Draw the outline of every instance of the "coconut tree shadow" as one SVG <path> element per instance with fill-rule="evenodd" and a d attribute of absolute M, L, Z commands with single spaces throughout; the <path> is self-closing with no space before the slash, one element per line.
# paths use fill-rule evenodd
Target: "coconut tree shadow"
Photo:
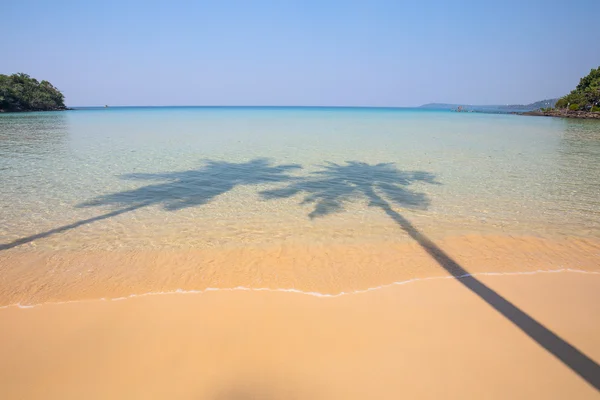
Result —
<path fill-rule="evenodd" d="M 425 209 L 430 204 L 425 194 L 412 191 L 407 186 L 418 182 L 437 184 L 432 174 L 418 171 L 400 171 L 392 164 L 380 164 L 372 165 L 365 163 L 353 161 L 344 164 L 328 163 L 308 178 L 291 182 L 287 187 L 260 192 L 265 199 L 287 198 L 299 194 L 304 194 L 303 204 L 312 203 L 315 207 L 308 217 L 313 218 L 322 217 L 345 210 L 345 203 L 366 198 L 370 207 L 378 207 L 394 221 L 432 257 L 436 262 L 461 283 L 516 326 L 523 332 L 576 373 L 593 387 L 600 391 L 600 366 L 593 360 L 473 276 L 404 217 L 392 208 L 392 204 L 399 207 Z"/>
<path fill-rule="evenodd" d="M 417 182 L 424 182 L 430 184 L 439 184 L 431 173 L 419 171 L 400 171 L 392 164 L 386 163 L 371 165 L 365 163 L 352 161 L 344 165 L 332 163 L 325 164 L 322 169 L 313 173 L 311 179 L 297 180 L 282 188 L 260 192 L 265 199 L 287 198 L 300 193 L 306 193 L 302 204 L 314 203 L 314 210 L 308 215 L 312 219 L 343 211 L 345 204 L 365 197 L 371 206 L 381 206 L 382 197 L 370 195 L 364 196 L 369 192 L 376 188 L 394 203 L 407 208 L 418 209 L 426 209 L 429 204 L 428 198 L 425 194 L 406 189 L 411 184 Z"/>
<path fill-rule="evenodd" d="M 185 208 L 198 206 L 208 203 L 218 196 L 227 192 L 238 186 L 280 182 L 292 179 L 288 172 L 295 169 L 300 169 L 301 165 L 272 165 L 268 159 L 260 158 L 248 162 L 236 163 L 208 160 L 201 168 L 192 170 L 152 174 L 146 173 L 125 174 L 122 178 L 127 180 L 154 181 L 159 182 L 134 189 L 101 196 L 79 205 L 79 207 L 88 207 L 108 205 L 127 207 L 159 205 L 168 211 L 175 211 Z"/>
<path fill-rule="evenodd" d="M 218 196 L 227 192 L 238 186 L 282 182 L 288 181 L 294 178 L 288 173 L 302 167 L 298 165 L 273 165 L 268 159 L 258 158 L 247 162 L 235 163 L 220 161 L 206 161 L 202 167 L 191 170 L 152 174 L 141 173 L 124 175 L 122 178 L 127 180 L 152 181 L 158 182 L 134 189 L 103 195 L 77 206 L 82 208 L 100 206 L 117 206 L 117 209 L 88 219 L 82 220 L 10 242 L 5 244 L 0 244 L 0 250 L 5 250 L 56 234 L 76 228 L 83 225 L 110 218 L 148 206 L 157 205 L 162 206 L 164 210 L 174 211 L 189 207 L 201 206 L 210 202 Z"/>

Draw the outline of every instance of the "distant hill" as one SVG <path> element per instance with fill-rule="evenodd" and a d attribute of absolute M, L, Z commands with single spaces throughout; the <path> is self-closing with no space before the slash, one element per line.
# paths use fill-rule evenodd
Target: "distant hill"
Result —
<path fill-rule="evenodd" d="M 493 112 L 508 112 L 519 111 L 521 112 L 537 110 L 543 108 L 553 108 L 558 99 L 547 99 L 529 104 L 521 105 L 469 105 L 459 104 L 437 103 L 431 103 L 423 105 L 420 108 L 436 109 L 441 110 L 455 110 L 460 106 L 463 110 L 468 111 Z"/>
<path fill-rule="evenodd" d="M 543 108 L 553 108 L 558 100 L 559 99 L 555 98 L 553 99 L 548 99 L 539 101 L 525 105 L 512 105 L 500 106 L 501 109 L 512 110 L 524 110 L 528 111 L 535 110 Z"/>

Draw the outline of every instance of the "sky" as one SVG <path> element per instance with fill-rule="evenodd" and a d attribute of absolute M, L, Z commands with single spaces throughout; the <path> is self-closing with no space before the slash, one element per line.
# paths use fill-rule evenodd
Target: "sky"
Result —
<path fill-rule="evenodd" d="M 0 0 L 1 39 L 0 44 L 0 74 L 24 72 L 40 80 L 47 79 L 63 92 L 68 106 L 119 105 L 295 105 L 318 106 L 416 106 L 431 102 L 466 104 L 522 104 L 565 95 L 593 68 L 600 66 L 600 45 L 598 41 L 599 0 L 527 0 L 429 1 L 377 0 L 232 1 L 226 0 L 204 1 L 100 0 L 70 1 L 52 0 Z"/>

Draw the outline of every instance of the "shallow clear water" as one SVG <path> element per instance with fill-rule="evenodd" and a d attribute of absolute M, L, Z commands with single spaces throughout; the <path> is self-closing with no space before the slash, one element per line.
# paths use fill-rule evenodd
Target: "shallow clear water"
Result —
<path fill-rule="evenodd" d="M 388 238 L 396 227 L 382 211 L 381 204 L 388 204 L 434 238 L 470 234 L 600 237 L 600 123 L 546 118 L 399 109 L 271 108 L 172 108 L 117 108 L 0 115 L 0 245 L 17 250 L 44 249 L 76 250 L 197 248 L 292 241 L 317 243 L 370 241 Z"/>

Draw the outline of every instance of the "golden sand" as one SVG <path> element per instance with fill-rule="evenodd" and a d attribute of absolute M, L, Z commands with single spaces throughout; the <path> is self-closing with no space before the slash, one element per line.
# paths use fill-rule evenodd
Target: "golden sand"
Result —
<path fill-rule="evenodd" d="M 27 309 L 9 307 L 0 310 L 0 398 L 5 399 L 409 399 L 533 399 L 598 399 L 599 393 L 564 364 L 453 278 L 415 282 L 337 298 L 325 298 L 296 293 L 220 291 L 197 294 L 168 294 L 138 297 L 119 301 L 88 301 L 43 305 Z M 479 279 L 595 361 L 600 362 L 600 273 L 562 272 L 525 275 L 484 276 Z"/>
<path fill-rule="evenodd" d="M 0 306 L 16 304 L 29 305 L 50 302 L 86 299 L 115 298 L 143 293 L 198 290 L 235 287 L 285 289 L 332 294 L 355 292 L 406 280 L 450 275 L 416 242 L 399 242 L 391 240 L 386 242 L 370 242 L 351 244 L 287 243 L 268 246 L 228 247 L 224 246 L 197 250 L 73 251 L 23 251 L 18 248 L 0 252 Z M 600 241 L 596 239 L 568 238 L 548 239 L 531 237 L 487 236 L 474 235 L 447 238 L 436 242 L 439 247 L 470 273 L 575 269 L 600 272 Z"/>

